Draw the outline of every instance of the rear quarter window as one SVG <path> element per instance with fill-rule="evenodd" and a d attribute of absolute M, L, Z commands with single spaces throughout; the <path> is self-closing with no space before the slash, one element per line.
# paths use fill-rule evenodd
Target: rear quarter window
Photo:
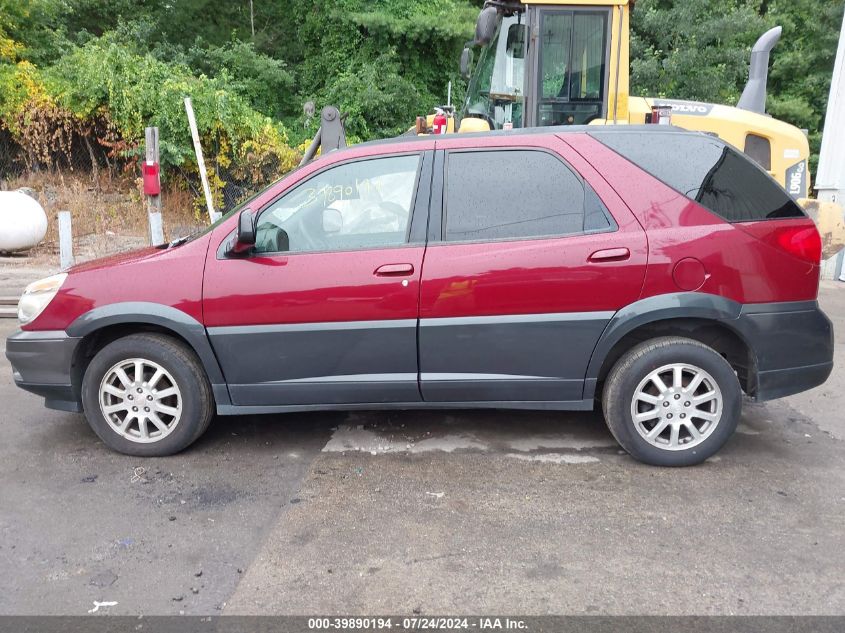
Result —
<path fill-rule="evenodd" d="M 615 132 L 592 134 L 602 143 L 688 198 L 695 201 L 730 223 L 786 218 L 806 217 L 802 210 L 782 187 L 754 162 L 746 156 L 720 140 L 704 135 L 677 133 L 663 133 L 655 134 Z"/>

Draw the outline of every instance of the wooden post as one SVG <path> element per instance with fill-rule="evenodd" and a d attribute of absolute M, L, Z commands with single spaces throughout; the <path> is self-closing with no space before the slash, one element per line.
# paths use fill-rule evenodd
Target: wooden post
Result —
<path fill-rule="evenodd" d="M 59 239 L 60 251 L 60 269 L 64 271 L 73 266 L 72 239 L 71 212 L 65 211 L 58 211 L 58 218 Z"/>
<path fill-rule="evenodd" d="M 206 172 L 198 131 L 190 97 L 186 97 L 184 101 L 190 129 L 192 137 L 205 198 L 210 221 L 212 224 L 222 216 L 214 210 L 211 194 Z"/>
<path fill-rule="evenodd" d="M 162 207 L 160 189 L 156 194 L 147 194 L 147 206 L 151 245 L 156 246 L 164 243 L 163 226 L 161 211 Z M 159 163 L 159 152 L 158 127 L 147 127 L 145 130 L 145 158 L 147 167 L 156 166 L 157 170 Z"/>

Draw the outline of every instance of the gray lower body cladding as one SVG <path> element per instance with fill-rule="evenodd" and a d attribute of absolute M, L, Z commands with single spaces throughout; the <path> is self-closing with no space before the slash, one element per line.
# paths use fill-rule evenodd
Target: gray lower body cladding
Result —
<path fill-rule="evenodd" d="M 431 319 L 421 319 L 419 332 L 420 384 L 424 400 L 434 402 L 489 401 L 581 401 L 585 374 L 592 353 L 607 324 L 613 316 L 612 312 L 574 313 Z"/>
<path fill-rule="evenodd" d="M 81 411 L 81 406 L 72 381 L 72 365 L 75 351 L 80 339 L 68 336 L 64 331 L 47 331 L 35 332 L 19 331 L 8 337 L 6 344 L 6 355 L 12 366 L 15 383 L 23 389 L 44 397 L 48 407 L 71 411 Z"/>
<path fill-rule="evenodd" d="M 802 392 L 824 383 L 832 372 L 834 340 L 832 323 L 819 307 L 817 301 L 743 305 L 734 327 L 748 344 L 756 360 L 756 387 L 753 394 L 761 402 Z"/>
<path fill-rule="evenodd" d="M 584 313 L 518 315 L 320 323 L 209 328 L 209 336 L 228 383 L 234 406 L 275 406 L 355 404 L 497 402 L 574 402 L 582 400 L 585 371 L 592 352 L 613 312 L 590 312 Z"/>
<path fill-rule="evenodd" d="M 605 339 L 623 313 L 600 312 L 336 323 L 209 328 L 208 334 L 226 379 L 214 384 L 219 413 L 302 410 L 326 408 L 371 408 L 476 407 L 582 409 L 591 406 L 596 380 L 591 368 L 606 354 Z M 795 394 L 822 384 L 833 370 L 833 328 L 815 301 L 735 306 L 732 314 L 713 318 L 737 331 L 752 351 L 754 381 L 749 390 L 760 401 Z M 61 331 L 33 332 L 18 331 L 8 338 L 6 352 L 19 387 L 44 397 L 48 407 L 80 412 L 78 376 L 73 373 L 73 356 L 81 339 Z M 671 318 L 685 316 L 684 298 L 701 301 L 693 292 L 674 297 Z"/>
<path fill-rule="evenodd" d="M 226 379 L 233 404 L 240 406 L 335 404 L 362 402 L 386 403 L 421 400 L 417 379 L 416 319 L 312 323 L 208 328 L 209 337 Z"/>

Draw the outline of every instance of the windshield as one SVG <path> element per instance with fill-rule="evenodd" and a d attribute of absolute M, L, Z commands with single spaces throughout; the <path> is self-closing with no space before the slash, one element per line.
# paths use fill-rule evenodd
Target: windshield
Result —
<path fill-rule="evenodd" d="M 467 97 L 464 108 L 464 116 L 473 116 L 485 119 L 490 124 L 492 129 L 501 129 L 505 127 L 522 127 L 524 96 L 524 72 L 526 27 L 523 13 L 519 12 L 509 17 L 500 17 L 496 32 L 489 44 L 482 48 L 476 68 L 469 85 Z"/>

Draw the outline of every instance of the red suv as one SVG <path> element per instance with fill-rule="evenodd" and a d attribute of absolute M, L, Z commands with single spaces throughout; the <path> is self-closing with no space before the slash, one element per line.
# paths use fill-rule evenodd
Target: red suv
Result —
<path fill-rule="evenodd" d="M 736 429 L 743 393 L 763 401 L 821 385 L 832 370 L 832 326 L 816 303 L 821 245 L 817 228 L 780 186 L 747 157 L 717 138 L 666 127 L 565 127 L 375 142 L 333 152 L 284 177 L 202 233 L 167 245 L 85 264 L 29 286 L 19 306 L 22 329 L 7 340 L 7 354 L 20 387 L 45 397 L 47 407 L 84 412 L 95 432 L 111 448 L 133 455 L 167 455 L 184 449 L 202 435 L 213 415 L 333 409 L 486 408 L 591 410 L 599 400 L 613 435 L 634 458 L 656 465 L 692 465 L 715 453 Z"/>

